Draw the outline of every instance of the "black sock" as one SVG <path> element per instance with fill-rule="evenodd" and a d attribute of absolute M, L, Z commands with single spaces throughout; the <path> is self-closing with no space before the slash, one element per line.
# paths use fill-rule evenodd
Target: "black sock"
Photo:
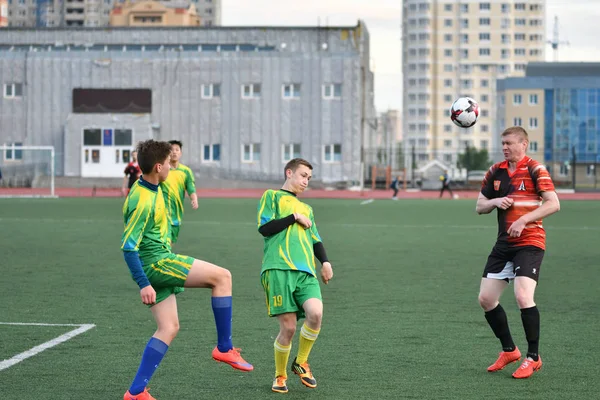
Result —
<path fill-rule="evenodd" d="M 537 306 L 521 309 L 521 317 L 528 345 L 527 357 L 531 358 L 535 361 L 539 360 L 538 351 L 539 343 L 540 321 L 540 315 Z"/>
<path fill-rule="evenodd" d="M 500 339 L 502 345 L 503 351 L 508 352 L 514 351 L 516 347 L 512 339 L 509 328 L 506 314 L 504 310 L 499 303 L 498 306 L 492 310 L 485 312 L 485 317 L 487 321 L 494 333 L 497 338 Z"/>

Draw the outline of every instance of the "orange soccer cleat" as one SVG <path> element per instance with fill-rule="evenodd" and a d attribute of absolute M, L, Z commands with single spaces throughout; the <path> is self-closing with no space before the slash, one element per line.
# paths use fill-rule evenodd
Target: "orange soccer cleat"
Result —
<path fill-rule="evenodd" d="M 528 378 L 533 375 L 533 373 L 539 370 L 542 366 L 542 362 L 541 357 L 538 356 L 538 361 L 531 360 L 528 358 L 526 358 L 518 369 L 512 374 L 513 378 L 518 379 L 523 379 Z"/>
<path fill-rule="evenodd" d="M 152 396 L 150 395 L 147 389 L 145 387 L 144 391 L 136 395 L 132 395 L 128 390 L 125 394 L 123 399 L 126 400 L 157 400 Z"/>
<path fill-rule="evenodd" d="M 499 371 L 503 369 L 508 365 L 512 363 L 520 360 L 521 354 L 518 348 L 515 348 L 515 350 L 511 352 L 500 352 L 497 360 L 490 366 L 487 369 L 488 372 L 494 372 Z"/>
<path fill-rule="evenodd" d="M 286 385 L 287 379 L 287 377 L 281 376 L 277 376 L 274 380 L 273 382 L 272 389 L 273 392 L 282 393 L 286 393 L 288 392 L 287 383 Z"/>
<path fill-rule="evenodd" d="M 311 371 L 310 367 L 308 363 L 298 364 L 295 359 L 291 368 L 294 373 L 300 377 L 301 383 L 310 388 L 316 388 L 317 384 L 316 380 L 313 375 Z"/>
<path fill-rule="evenodd" d="M 245 361 L 240 354 L 241 349 L 237 348 L 233 348 L 226 352 L 220 352 L 216 346 L 212 352 L 212 356 L 215 361 L 219 362 L 223 362 L 228 364 L 234 368 L 246 372 L 253 370 L 253 365 Z"/>

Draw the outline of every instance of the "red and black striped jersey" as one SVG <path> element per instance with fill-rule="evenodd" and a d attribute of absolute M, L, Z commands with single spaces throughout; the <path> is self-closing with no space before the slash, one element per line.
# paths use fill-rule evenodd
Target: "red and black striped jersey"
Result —
<path fill-rule="evenodd" d="M 505 242 L 509 247 L 534 246 L 545 250 L 545 239 L 546 235 L 541 220 L 529 222 L 519 237 L 509 237 L 507 231 L 511 224 L 524 215 L 542 206 L 542 192 L 555 190 L 552 180 L 545 166 L 527 156 L 517 163 L 516 171 L 511 173 L 508 169 L 508 161 L 496 163 L 487 172 L 482 183 L 481 193 L 488 199 L 504 197 L 512 198 L 514 202 L 512 206 L 506 210 L 497 209 L 498 225 L 498 242 Z"/>

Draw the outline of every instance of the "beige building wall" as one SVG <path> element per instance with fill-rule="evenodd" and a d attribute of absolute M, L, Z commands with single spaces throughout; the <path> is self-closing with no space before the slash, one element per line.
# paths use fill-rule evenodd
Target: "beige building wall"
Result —
<path fill-rule="evenodd" d="M 0 0 L 0 27 L 4 27 L 8 26 L 8 4 L 7 0 Z"/>
<path fill-rule="evenodd" d="M 544 90 L 540 89 L 511 89 L 505 91 L 504 98 L 504 115 L 499 115 L 501 123 L 501 127 L 521 126 L 527 131 L 530 143 L 528 151 L 528 155 L 532 158 L 540 162 L 544 162 L 544 108 L 545 104 L 544 95 Z M 494 134 L 500 135 L 501 131 Z M 498 148 L 498 153 L 502 150 Z"/>
<path fill-rule="evenodd" d="M 110 25 L 113 26 L 173 26 L 200 26 L 200 20 L 197 14 L 194 4 L 190 4 L 188 8 L 176 7 L 167 7 L 166 3 L 161 3 L 154 1 L 144 1 L 132 3 L 127 1 L 114 7 L 110 15 Z"/>
<path fill-rule="evenodd" d="M 512 0 L 465 1 L 457 2 L 453 0 L 403 0 L 403 68 L 404 82 L 403 105 L 403 133 L 407 152 L 414 144 L 417 155 L 417 163 L 422 165 L 435 158 L 449 165 L 455 163 L 458 155 L 468 145 L 495 151 L 491 147 L 493 130 L 496 120 L 494 100 L 496 96 L 496 79 L 511 76 L 523 76 L 527 62 L 544 60 L 545 42 L 545 0 Z M 457 128 L 449 119 L 449 109 L 453 101 L 460 96 L 472 97 L 480 104 L 481 114 L 478 122 L 472 129 Z"/>

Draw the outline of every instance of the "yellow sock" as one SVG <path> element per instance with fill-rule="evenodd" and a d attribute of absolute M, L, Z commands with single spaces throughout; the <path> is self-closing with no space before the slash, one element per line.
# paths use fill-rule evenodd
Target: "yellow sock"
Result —
<path fill-rule="evenodd" d="M 321 330 L 314 330 L 308 327 L 305 322 L 301 328 L 298 354 L 296 360 L 297 364 L 302 364 L 306 362 L 314 343 L 316 340 L 320 331 Z"/>
<path fill-rule="evenodd" d="M 280 376 L 287 377 L 287 373 L 286 370 L 292 345 L 290 344 L 286 346 L 282 345 L 275 339 L 274 346 L 275 363 L 276 371 L 276 376 Z"/>

